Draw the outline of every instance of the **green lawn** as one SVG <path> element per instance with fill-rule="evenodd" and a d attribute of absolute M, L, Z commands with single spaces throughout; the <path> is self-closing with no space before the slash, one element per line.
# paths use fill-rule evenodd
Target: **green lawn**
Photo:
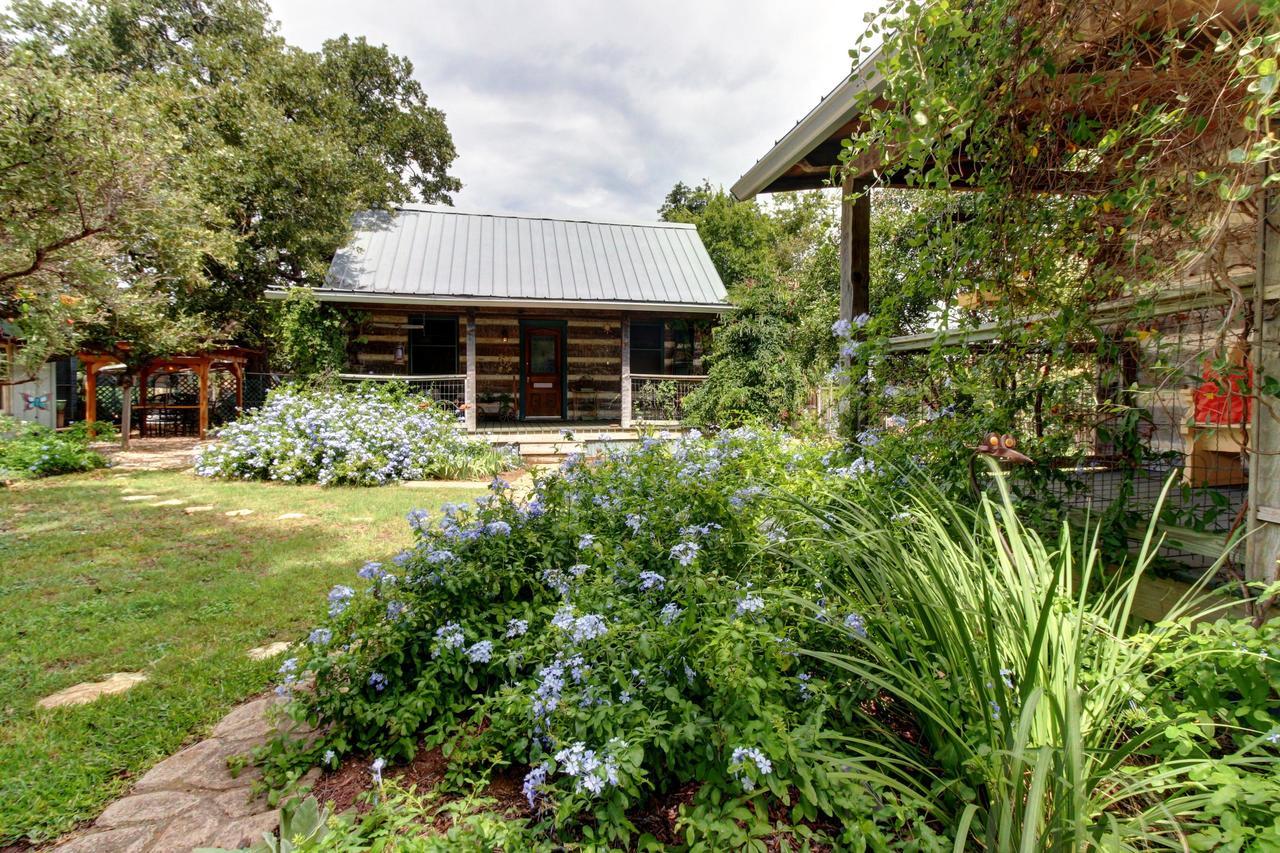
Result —
<path fill-rule="evenodd" d="M 410 509 L 469 499 L 480 492 L 467 489 L 349 489 L 208 481 L 180 472 L 140 472 L 125 475 L 102 471 L 0 488 L 0 842 L 47 839 L 96 814 L 142 771 L 207 731 L 232 705 L 268 687 L 279 661 L 249 661 L 245 650 L 277 640 L 295 640 L 324 610 L 324 592 L 336 582 L 351 582 L 354 570 L 367 559 L 388 558 L 413 541 L 403 515 Z M 123 694 L 69 709 L 37 710 L 35 701 L 55 691 L 118 671 L 143 671 L 151 680 Z M 126 494 L 149 494 L 217 508 L 188 516 L 181 507 L 122 501 Z M 225 510 L 254 509 L 253 515 L 230 519 Z M 305 512 L 305 519 L 277 520 L 285 512 Z"/>

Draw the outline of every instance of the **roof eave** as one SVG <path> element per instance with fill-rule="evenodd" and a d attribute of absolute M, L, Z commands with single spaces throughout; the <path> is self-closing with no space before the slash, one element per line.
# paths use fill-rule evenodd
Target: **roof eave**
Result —
<path fill-rule="evenodd" d="M 547 308 L 561 310 L 583 309 L 664 312 L 675 312 L 719 315 L 735 309 L 730 303 L 698 303 L 652 302 L 620 300 L 570 300 L 465 296 L 449 296 L 354 291 L 313 287 L 312 292 L 317 301 L 372 305 L 376 304 L 415 307 L 508 308 Z M 283 299 L 288 292 L 282 289 L 268 289 L 264 295 L 269 299 Z"/>
<path fill-rule="evenodd" d="M 878 90 L 884 82 L 878 67 L 882 54 L 882 47 L 876 47 L 855 69 L 745 173 L 731 187 L 731 194 L 740 201 L 748 200 L 767 188 L 839 128 L 853 119 L 857 111 L 857 98 L 862 92 Z"/>

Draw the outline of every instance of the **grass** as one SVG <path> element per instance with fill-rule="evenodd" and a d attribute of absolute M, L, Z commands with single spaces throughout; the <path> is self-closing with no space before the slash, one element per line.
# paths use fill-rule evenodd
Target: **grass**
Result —
<path fill-rule="evenodd" d="M 324 592 L 336 582 L 351 582 L 354 569 L 369 559 L 388 558 L 413 541 L 403 516 L 409 509 L 471 498 L 479 489 L 333 488 L 203 480 L 183 471 L 121 474 L 101 471 L 20 484 L 0 491 L 0 721 L 0 842 L 48 840 L 96 814 L 147 768 L 203 734 L 235 704 L 267 688 L 280 661 L 253 662 L 245 651 L 277 640 L 294 641 L 324 610 Z M 150 680 L 128 692 L 81 706 L 42 711 L 34 703 L 52 692 L 119 671 L 144 671 Z M 187 505 L 213 505 L 216 510 L 189 515 L 179 506 L 151 507 L 149 501 L 123 502 L 127 493 L 184 499 Z M 252 516 L 226 517 L 225 510 L 254 509 Z M 285 512 L 306 513 L 303 519 L 277 520 Z"/>

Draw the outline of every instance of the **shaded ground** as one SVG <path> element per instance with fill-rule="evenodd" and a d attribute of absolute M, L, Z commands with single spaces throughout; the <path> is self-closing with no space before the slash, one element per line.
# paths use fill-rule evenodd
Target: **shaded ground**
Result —
<path fill-rule="evenodd" d="M 192 437 L 157 437 L 132 440 L 128 451 L 122 450 L 118 442 L 99 442 L 91 445 L 92 449 L 104 456 L 115 471 L 152 470 L 183 470 L 192 467 L 194 451 L 200 440 Z"/>
<path fill-rule="evenodd" d="M 141 772 L 206 733 L 234 705 L 268 686 L 280 660 L 250 660 L 247 649 L 296 639 L 323 611 L 324 592 L 337 582 L 350 582 L 353 571 L 367 559 L 387 559 L 413 541 L 403 516 L 409 509 L 471 499 L 478 489 L 330 488 L 213 481 L 178 472 L 122 472 L 110 470 L 24 483 L 0 490 L 0 703 L 0 846 L 23 839 L 46 840 L 97 814 L 111 800 L 125 792 Z M 78 683 L 97 680 L 113 672 L 142 672 L 148 679 L 124 693 L 74 707 L 37 709 L 37 700 Z"/>

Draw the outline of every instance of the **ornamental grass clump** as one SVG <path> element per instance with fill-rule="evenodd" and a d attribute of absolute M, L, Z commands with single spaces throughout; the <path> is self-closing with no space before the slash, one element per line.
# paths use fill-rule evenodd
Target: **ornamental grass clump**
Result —
<path fill-rule="evenodd" d="M 293 670 L 282 686 L 297 717 L 325 727 L 316 742 L 278 742 L 262 756 L 267 779 L 278 784 L 333 755 L 403 761 L 423 747 L 444 746 L 454 785 L 505 769 L 520 776 L 530 824 L 545 840 L 571 836 L 587 846 L 638 843 L 653 826 L 646 816 L 655 801 L 668 803 L 679 828 L 664 843 L 703 843 L 711 849 L 739 849 L 765 838 L 820 839 L 846 849 L 902 833 L 892 791 L 881 795 L 817 756 L 832 731 L 853 734 L 851 704 L 872 695 L 835 668 L 800 659 L 799 648 L 843 648 L 842 612 L 814 622 L 786 604 L 799 595 L 821 608 L 822 593 L 770 544 L 794 532 L 799 550 L 821 533 L 817 524 L 774 498 L 781 493 L 814 500 L 825 488 L 857 489 L 861 482 L 824 473 L 823 450 L 775 433 L 738 430 L 712 437 L 646 438 L 638 448 L 591 462 L 571 456 L 559 470 L 538 478 L 533 494 L 518 500 L 499 484 L 472 505 L 447 507 L 438 520 L 410 512 L 418 543 L 385 564 L 368 568 L 329 595 L 330 619 L 312 632 L 295 679 L 313 678 L 311 690 L 296 690 Z"/>
<path fill-rule="evenodd" d="M 966 504 L 949 501 L 924 478 L 910 477 L 899 488 L 863 492 L 855 502 L 839 497 L 813 509 L 826 529 L 825 566 L 812 566 L 836 598 L 859 615 L 845 620 L 845 650 L 806 650 L 811 658 L 846 672 L 877 691 L 876 703 L 856 708 L 876 736 L 849 738 L 832 731 L 830 761 L 872 785 L 892 791 L 955 841 L 955 849 L 1014 850 L 1278 849 L 1280 841 L 1280 628 L 1222 619 L 1227 604 L 1193 605 L 1202 590 L 1194 589 L 1158 625 L 1133 633 L 1134 599 L 1157 544 L 1150 530 L 1131 566 L 1109 574 L 1100 563 L 1096 538 L 1077 540 L 1065 526 L 1056 541 L 1046 541 L 1024 525 L 1002 480 L 997 495 Z"/>
<path fill-rule="evenodd" d="M 411 391 L 404 383 L 392 382 L 354 386 L 322 387 L 289 386 L 273 391 L 263 407 L 249 412 L 216 433 L 217 441 L 197 449 L 196 472 L 202 476 L 317 484 L 370 486 L 405 480 L 484 478 L 516 466 L 515 455 L 464 434 L 453 411 Z"/>

